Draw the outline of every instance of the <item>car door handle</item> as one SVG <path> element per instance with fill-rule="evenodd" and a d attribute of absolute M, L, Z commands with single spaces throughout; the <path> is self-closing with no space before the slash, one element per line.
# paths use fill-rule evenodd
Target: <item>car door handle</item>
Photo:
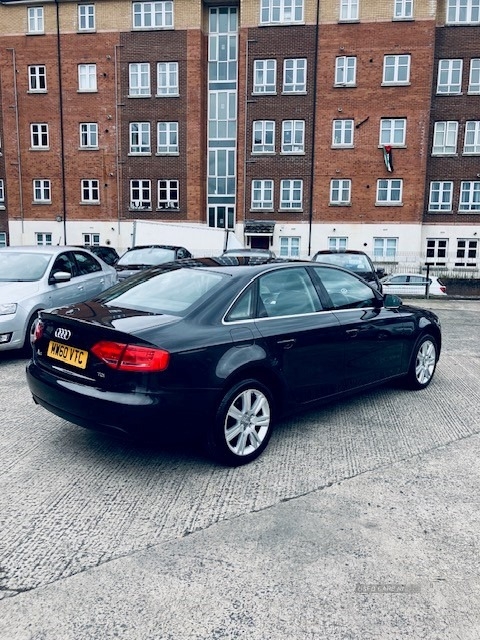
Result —
<path fill-rule="evenodd" d="M 347 337 L 353 338 L 357 336 L 359 332 L 359 330 L 357 329 L 350 329 L 346 330 Z"/>
<path fill-rule="evenodd" d="M 291 338 L 289 339 L 279 340 L 278 339 L 277 344 L 281 346 L 285 349 L 289 349 L 293 346 L 296 341 L 296 339 L 295 338 Z"/>

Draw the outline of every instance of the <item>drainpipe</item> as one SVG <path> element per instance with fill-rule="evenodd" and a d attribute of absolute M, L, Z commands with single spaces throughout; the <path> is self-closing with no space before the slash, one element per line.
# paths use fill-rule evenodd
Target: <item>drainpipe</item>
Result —
<path fill-rule="evenodd" d="M 60 34 L 59 11 L 59 0 L 55 0 L 56 10 L 57 40 L 57 56 L 58 74 L 59 96 L 60 129 L 61 159 L 61 186 L 62 184 L 63 227 L 64 245 L 67 245 L 67 230 L 66 221 L 67 214 L 65 176 L 65 154 L 64 131 L 63 102 L 62 80 L 61 69 L 61 49 Z"/>
<path fill-rule="evenodd" d="M 24 227 L 24 218 L 23 195 L 22 167 L 21 162 L 21 152 L 19 128 L 19 118 L 18 95 L 16 76 L 16 55 L 14 47 L 7 49 L 12 52 L 13 75 L 14 95 L 14 105 L 16 129 L 17 149 L 18 180 L 19 182 L 19 203 L 21 222 L 22 241 L 23 241 Z"/>
<path fill-rule="evenodd" d="M 313 90 L 313 107 L 312 111 L 313 119 L 313 123 L 312 138 L 313 142 L 312 146 L 311 165 L 310 186 L 309 201 L 310 199 L 309 224 L 308 249 L 308 257 L 311 253 L 312 228 L 313 222 L 313 200 L 315 168 L 315 145 L 316 123 L 317 87 L 318 63 L 319 35 L 319 24 L 320 0 L 317 0 L 316 9 L 315 47 L 314 71 Z"/>

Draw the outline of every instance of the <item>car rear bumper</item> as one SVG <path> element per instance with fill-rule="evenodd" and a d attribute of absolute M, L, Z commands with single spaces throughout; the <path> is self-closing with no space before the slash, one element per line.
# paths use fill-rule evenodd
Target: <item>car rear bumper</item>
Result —
<path fill-rule="evenodd" d="M 166 436 L 181 432 L 200 431 L 213 416 L 217 392 L 210 390 L 176 390 L 172 392 L 163 390 L 149 393 L 135 391 L 127 393 L 108 391 L 71 381 L 56 378 L 30 361 L 26 367 L 27 382 L 35 402 L 54 414 L 72 423 L 86 428 L 104 432 L 122 432 L 131 436 L 149 435 Z"/>

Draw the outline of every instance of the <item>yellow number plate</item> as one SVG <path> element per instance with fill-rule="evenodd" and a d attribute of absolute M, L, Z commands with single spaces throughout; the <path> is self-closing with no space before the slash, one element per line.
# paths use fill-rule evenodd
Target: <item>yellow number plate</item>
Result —
<path fill-rule="evenodd" d="M 50 341 L 47 352 L 47 356 L 61 361 L 82 369 L 86 368 L 88 352 L 71 346 L 55 342 L 56 341 Z"/>

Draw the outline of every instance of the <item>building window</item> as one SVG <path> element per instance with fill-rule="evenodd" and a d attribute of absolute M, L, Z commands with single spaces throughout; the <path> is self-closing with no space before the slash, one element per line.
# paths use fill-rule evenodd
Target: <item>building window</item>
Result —
<path fill-rule="evenodd" d="M 260 24 L 285 24 L 303 22 L 304 8 L 304 0 L 261 0 Z"/>
<path fill-rule="evenodd" d="M 99 181 L 97 180 L 83 179 L 85 180 L 81 180 L 81 202 L 91 204 L 100 202 L 99 191 Z"/>
<path fill-rule="evenodd" d="M 305 120 L 285 120 L 282 124 L 282 153 L 305 153 Z"/>
<path fill-rule="evenodd" d="M 440 121 L 435 123 L 434 128 L 432 155 L 451 155 L 456 153 L 457 147 L 458 126 L 458 122 L 454 121 Z"/>
<path fill-rule="evenodd" d="M 294 179 L 281 180 L 280 191 L 280 209 L 297 210 L 302 210 L 303 190 L 303 180 Z"/>
<path fill-rule="evenodd" d="M 130 209 L 141 209 L 143 210 L 152 208 L 151 193 L 151 180 L 130 180 Z"/>
<path fill-rule="evenodd" d="M 84 233 L 83 236 L 83 242 L 84 246 L 99 246 L 100 244 L 100 234 L 98 233 Z"/>
<path fill-rule="evenodd" d="M 252 153 L 271 153 L 275 152 L 275 122 L 267 120 L 253 121 L 253 134 Z"/>
<path fill-rule="evenodd" d="M 403 180 L 399 179 L 392 179 L 388 180 L 384 179 L 379 179 L 377 182 L 377 187 L 376 204 L 385 205 L 395 205 L 402 204 L 402 200 Z"/>
<path fill-rule="evenodd" d="M 273 60 L 256 60 L 254 63 L 254 80 L 253 93 L 276 93 L 276 60 L 272 59 Z"/>
<path fill-rule="evenodd" d="M 406 132 L 406 119 L 402 118 L 403 119 L 381 119 L 380 124 L 380 146 L 405 146 Z"/>
<path fill-rule="evenodd" d="M 7 246 L 6 237 L 6 233 L 4 232 L 0 232 L 0 247 L 5 247 Z"/>
<path fill-rule="evenodd" d="M 134 28 L 144 29 L 167 28 L 173 28 L 173 1 L 161 1 L 157 2 L 133 2 L 133 24 Z"/>
<path fill-rule="evenodd" d="M 129 63 L 129 96 L 151 96 L 150 79 L 150 63 Z"/>
<path fill-rule="evenodd" d="M 356 56 L 341 56 L 336 58 L 335 69 L 335 86 L 354 86 L 356 82 Z"/>
<path fill-rule="evenodd" d="M 157 64 L 157 96 L 179 96 L 179 77 L 178 62 L 161 62 Z"/>
<path fill-rule="evenodd" d="M 179 184 L 178 180 L 162 180 L 164 179 L 158 181 L 158 208 L 162 210 L 168 209 L 169 210 L 179 210 Z"/>
<path fill-rule="evenodd" d="M 211 91 L 209 95 L 209 114 L 208 118 L 209 136 L 209 140 L 236 140 L 236 120 L 237 116 L 236 105 L 236 91 Z"/>
<path fill-rule="evenodd" d="M 80 123 L 80 148 L 87 149 L 98 149 L 98 123 Z"/>
<path fill-rule="evenodd" d="M 355 21 L 359 19 L 359 0 L 341 0 L 340 5 L 340 21 Z"/>
<path fill-rule="evenodd" d="M 51 203 L 51 185 L 50 180 L 38 179 L 33 180 L 33 199 L 34 203 Z"/>
<path fill-rule="evenodd" d="M 130 154 L 151 154 L 150 131 L 150 122 L 134 122 L 129 125 L 130 139 Z"/>
<path fill-rule="evenodd" d="M 480 22 L 480 0 L 448 0 L 447 7 L 447 23 L 454 24 L 476 24 Z"/>
<path fill-rule="evenodd" d="M 251 207 L 252 210 L 258 210 L 265 209 L 269 210 L 273 209 L 273 180 L 252 180 Z"/>
<path fill-rule="evenodd" d="M 4 180 L 2 179 L 0 179 L 0 208 L 4 208 L 5 197 L 4 186 Z"/>
<path fill-rule="evenodd" d="M 413 0 L 394 0 L 394 19 L 413 19 Z"/>
<path fill-rule="evenodd" d="M 374 260 L 395 260 L 397 252 L 397 238 L 382 238 L 374 238 Z"/>
<path fill-rule="evenodd" d="M 36 238 L 36 245 L 39 246 L 51 246 L 52 244 L 52 234 L 50 233 L 46 233 L 38 232 L 35 234 Z"/>
<path fill-rule="evenodd" d="M 426 248 L 426 257 L 429 264 L 439 266 L 445 266 L 446 262 L 448 246 L 448 240 L 444 239 L 427 239 Z"/>
<path fill-rule="evenodd" d="M 455 266 L 476 267 L 478 254 L 478 240 L 472 239 L 457 239 L 457 246 Z"/>
<path fill-rule="evenodd" d="M 97 83 L 96 68 L 96 64 L 79 64 L 78 67 L 78 71 L 79 91 L 84 92 L 93 92 L 97 91 Z"/>
<path fill-rule="evenodd" d="M 42 123 L 32 123 L 31 126 L 31 149 L 49 149 L 49 137 L 48 124 Z"/>
<path fill-rule="evenodd" d="M 480 58 L 475 59 L 471 59 L 470 64 L 470 73 L 469 80 L 468 93 L 473 94 L 480 94 Z"/>
<path fill-rule="evenodd" d="M 233 196 L 235 193 L 235 178 L 236 156 L 235 148 L 210 148 L 208 151 L 208 193 L 216 195 L 229 195 Z"/>
<path fill-rule="evenodd" d="M 337 205 L 346 205 L 351 203 L 351 179 L 333 179 L 330 183 L 330 204 Z"/>
<path fill-rule="evenodd" d="M 466 155 L 480 155 L 480 121 L 466 121 L 465 132 L 464 148 L 463 153 Z"/>
<path fill-rule="evenodd" d="M 95 6 L 92 4 L 79 4 L 78 7 L 78 31 L 95 31 Z"/>
<path fill-rule="evenodd" d="M 283 82 L 283 93 L 306 93 L 306 76 L 307 60 L 299 58 L 299 59 L 284 59 Z"/>
<path fill-rule="evenodd" d="M 346 250 L 347 248 L 348 238 L 346 237 L 329 237 L 328 240 L 328 246 L 329 250 L 337 251 L 342 250 Z"/>
<path fill-rule="evenodd" d="M 430 192 L 428 210 L 431 211 L 452 211 L 453 182 L 449 181 L 432 181 L 430 184 Z"/>
<path fill-rule="evenodd" d="M 280 238 L 280 257 L 291 258 L 300 258 L 300 237 L 288 237 L 284 236 Z"/>
<path fill-rule="evenodd" d="M 442 59 L 444 60 L 439 60 L 437 86 L 437 94 L 461 94 L 462 73 L 463 61 L 460 59 Z"/>
<path fill-rule="evenodd" d="M 157 122 L 157 153 L 161 155 L 176 155 L 179 153 L 178 130 L 178 122 Z"/>
<path fill-rule="evenodd" d="M 383 84 L 408 84 L 410 80 L 410 62 L 411 56 L 408 54 L 404 55 L 387 55 L 384 57 Z"/>
<path fill-rule="evenodd" d="M 350 119 L 346 119 L 344 120 L 334 120 L 332 127 L 332 147 L 354 147 L 354 121 Z"/>
<path fill-rule="evenodd" d="M 480 181 L 463 181 L 461 184 L 460 194 L 459 211 L 464 212 L 464 211 L 473 212 L 480 211 Z"/>
<path fill-rule="evenodd" d="M 29 92 L 47 92 L 46 79 L 46 65 L 33 65 L 28 67 L 29 87 Z"/>
<path fill-rule="evenodd" d="M 43 6 L 28 7 L 28 34 L 44 34 L 44 10 Z"/>

